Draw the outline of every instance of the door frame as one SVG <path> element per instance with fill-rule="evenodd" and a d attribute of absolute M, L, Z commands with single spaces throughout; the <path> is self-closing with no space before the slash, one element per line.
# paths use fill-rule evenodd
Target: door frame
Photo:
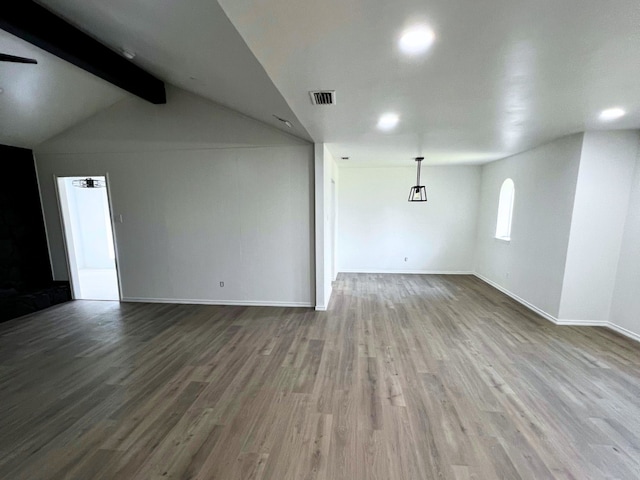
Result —
<path fill-rule="evenodd" d="M 109 212 L 109 220 L 111 227 L 112 238 L 114 249 L 114 263 L 116 271 L 116 275 L 118 294 L 118 301 L 122 302 L 122 285 L 119 265 L 120 265 L 118 249 L 117 237 L 114 218 L 111 191 L 110 187 L 109 172 L 101 174 L 86 175 L 78 174 L 65 174 L 63 175 L 53 174 L 53 182 L 58 205 L 58 213 L 62 236 L 69 279 L 71 286 L 72 299 L 76 299 L 76 288 L 79 288 L 79 279 L 76 278 L 77 268 L 75 260 L 70 258 L 70 242 L 67 235 L 60 189 L 59 188 L 59 179 L 78 177 L 82 178 L 101 177 L 105 177 L 105 189 L 107 197 L 107 204 Z"/>

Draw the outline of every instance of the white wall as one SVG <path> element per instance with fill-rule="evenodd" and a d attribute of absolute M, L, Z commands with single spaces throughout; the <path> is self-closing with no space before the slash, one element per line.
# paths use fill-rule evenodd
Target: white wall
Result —
<path fill-rule="evenodd" d="M 616 280 L 611 309 L 610 322 L 617 326 L 619 330 L 640 340 L 640 158 L 636 160 L 635 172 L 632 182 L 632 187 L 619 260 Z"/>
<path fill-rule="evenodd" d="M 580 163 L 562 291 L 562 297 L 558 317 L 561 322 L 578 320 L 582 323 L 603 323 L 609 320 L 610 310 L 628 205 L 639 142 L 638 132 L 632 131 L 585 132 Z"/>
<path fill-rule="evenodd" d="M 334 242 L 332 241 L 336 234 L 332 220 L 333 215 L 337 216 L 337 206 L 332 199 L 332 182 L 338 183 L 338 169 L 334 158 L 324 143 L 319 143 L 314 146 L 315 168 L 315 181 L 314 185 L 315 195 L 315 237 L 316 269 L 316 310 L 327 310 L 332 292 L 332 282 L 336 276 Z"/>
<path fill-rule="evenodd" d="M 476 271 L 479 275 L 549 315 L 557 317 L 559 311 L 574 200 L 583 138 L 583 134 L 576 134 L 511 157 L 485 165 L 482 169 L 482 182 L 477 241 L 477 256 Z M 506 178 L 512 178 L 515 184 L 515 195 L 511 239 L 509 243 L 494 238 L 495 234 L 500 187 Z"/>
<path fill-rule="evenodd" d="M 479 196 L 480 178 L 480 167 L 463 166 L 449 167 L 423 167 L 422 179 L 427 188 L 428 203 L 412 203 L 407 201 L 410 187 L 415 184 L 416 168 L 415 164 L 405 167 L 373 168 L 341 168 L 338 189 L 339 216 L 338 221 L 338 263 L 340 271 L 361 272 L 473 272 L 476 229 L 476 216 Z"/>
<path fill-rule="evenodd" d="M 335 234 L 332 218 L 333 215 L 337 215 L 338 206 L 334 203 L 332 196 L 332 182 L 338 183 L 338 168 L 334 157 L 325 145 L 323 150 L 324 160 L 324 174 L 323 178 L 324 200 L 325 207 L 324 212 L 324 241 L 326 254 L 324 258 L 325 282 L 324 280 L 325 297 L 327 305 L 330 299 L 332 290 L 332 281 L 335 280 L 336 274 L 334 270 L 334 263 L 335 255 L 333 238 Z"/>
<path fill-rule="evenodd" d="M 170 87 L 167 106 L 156 106 L 137 99 L 123 101 L 36 149 L 36 155 L 55 278 L 66 279 L 67 275 L 53 176 L 108 175 L 114 216 L 123 215 L 123 223 L 116 225 L 117 252 L 123 299 L 220 303 L 301 305 L 314 305 L 313 224 L 313 145 L 190 94 Z"/>

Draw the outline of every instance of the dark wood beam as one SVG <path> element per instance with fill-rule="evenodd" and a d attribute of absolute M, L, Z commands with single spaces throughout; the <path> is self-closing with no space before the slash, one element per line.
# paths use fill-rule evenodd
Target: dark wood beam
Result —
<path fill-rule="evenodd" d="M 8 0 L 0 9 L 0 28 L 101 78 L 154 104 L 166 104 L 166 95 L 164 83 L 104 45 L 43 7 L 30 0 Z"/>

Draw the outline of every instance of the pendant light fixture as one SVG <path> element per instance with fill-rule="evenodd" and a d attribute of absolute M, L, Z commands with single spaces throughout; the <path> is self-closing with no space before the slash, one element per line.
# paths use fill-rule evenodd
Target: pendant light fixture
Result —
<path fill-rule="evenodd" d="M 424 160 L 424 157 L 416 157 L 415 160 L 417 163 L 417 181 L 415 186 L 411 187 L 408 202 L 426 202 L 427 200 L 426 187 L 420 185 L 421 162 Z"/>

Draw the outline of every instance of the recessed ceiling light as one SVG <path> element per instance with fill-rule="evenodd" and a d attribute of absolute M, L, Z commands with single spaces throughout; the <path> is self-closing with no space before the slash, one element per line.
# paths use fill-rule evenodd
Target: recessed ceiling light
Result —
<path fill-rule="evenodd" d="M 604 121 L 611 121 L 620 118 L 627 113 L 621 108 L 615 107 L 616 108 L 611 108 L 603 110 L 600 114 L 599 118 Z"/>
<path fill-rule="evenodd" d="M 404 31 L 399 40 L 399 46 L 402 52 L 408 55 L 416 55 L 426 52 L 432 45 L 435 39 L 435 35 L 432 29 L 424 25 L 417 25 Z"/>
<path fill-rule="evenodd" d="M 380 117 L 377 126 L 380 130 L 387 131 L 391 130 L 398 124 L 399 120 L 399 116 L 394 113 L 386 113 Z"/>

